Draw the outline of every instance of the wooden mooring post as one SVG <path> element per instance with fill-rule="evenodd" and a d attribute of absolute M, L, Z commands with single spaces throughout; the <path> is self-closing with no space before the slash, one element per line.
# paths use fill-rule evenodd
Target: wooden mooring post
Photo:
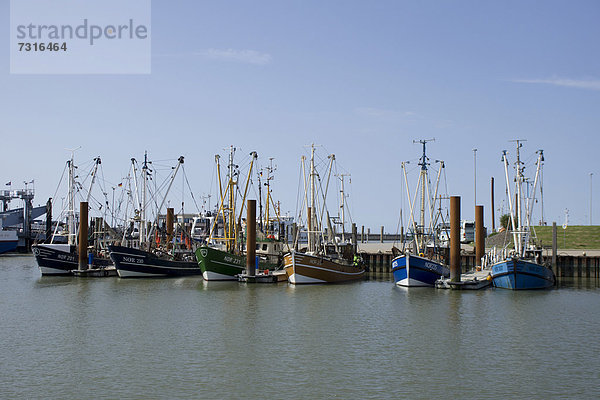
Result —
<path fill-rule="evenodd" d="M 256 261 L 256 200 L 252 200 L 248 199 L 247 202 L 246 235 L 247 233 L 246 256 L 246 268 L 248 276 L 255 276 L 256 268 L 257 268 Z"/>
<path fill-rule="evenodd" d="M 461 282 L 461 268 L 460 261 L 461 263 L 460 251 L 460 196 L 451 196 L 450 201 L 450 280 L 453 282 Z"/>
<path fill-rule="evenodd" d="M 80 202 L 80 222 L 79 231 L 78 264 L 78 270 L 88 270 L 88 257 L 87 253 L 88 243 L 88 202 Z"/>
<path fill-rule="evenodd" d="M 475 265 L 481 267 L 482 261 L 481 261 L 484 255 L 485 250 L 485 246 L 484 223 L 483 224 L 484 216 L 484 207 L 481 205 L 475 205 L 475 246 L 476 250 Z"/>

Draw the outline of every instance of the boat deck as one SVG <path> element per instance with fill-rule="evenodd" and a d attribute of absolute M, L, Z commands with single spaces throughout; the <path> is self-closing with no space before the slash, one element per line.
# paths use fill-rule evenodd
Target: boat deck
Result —
<path fill-rule="evenodd" d="M 461 274 L 461 280 L 457 282 L 451 282 L 449 278 L 442 278 L 437 280 L 435 286 L 437 288 L 443 289 L 476 290 L 492 286 L 492 282 L 489 270 L 480 270 L 482 271 L 477 271 Z"/>

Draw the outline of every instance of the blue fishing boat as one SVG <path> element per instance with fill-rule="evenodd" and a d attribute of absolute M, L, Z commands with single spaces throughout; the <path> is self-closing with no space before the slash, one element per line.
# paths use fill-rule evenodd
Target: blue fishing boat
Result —
<path fill-rule="evenodd" d="M 444 165 L 443 161 L 438 160 L 439 168 L 433 193 L 429 189 L 430 182 L 428 175 L 429 159 L 426 154 L 426 143 L 431 140 L 412 141 L 422 144 L 422 155 L 419 160 L 420 173 L 416 191 L 412 198 L 410 194 L 406 169 L 407 162 L 401 163 L 410 210 L 410 219 L 408 229 L 408 235 L 410 242 L 406 244 L 403 237 L 403 253 L 392 260 L 392 271 L 396 285 L 409 287 L 416 286 L 434 286 L 436 280 L 444 277 L 448 277 L 450 272 L 448 267 L 443 264 L 444 254 L 442 243 L 443 232 L 441 227 L 447 226 L 441 217 L 441 196 L 438 198 L 438 188 Z M 418 220 L 414 215 L 417 208 L 415 202 L 420 199 L 420 211 Z"/>
<path fill-rule="evenodd" d="M 546 265 L 542 264 L 541 250 L 537 248 L 531 239 L 533 229 L 531 225 L 533 206 L 536 202 L 535 198 L 544 158 L 542 150 L 538 150 L 536 174 L 533 183 L 533 189 L 528 196 L 523 195 L 522 184 L 527 181 L 524 176 L 525 165 L 520 158 L 520 150 L 523 140 L 514 140 L 517 144 L 514 181 L 515 183 L 514 202 L 510 187 L 507 152 L 503 151 L 502 159 L 505 171 L 510 213 L 510 221 L 513 228 L 512 233 L 514 246 L 512 250 L 505 249 L 503 258 L 491 264 L 491 275 L 494 287 L 513 290 L 536 289 L 546 289 L 555 285 L 555 276 L 552 270 Z"/>
<path fill-rule="evenodd" d="M 392 260 L 392 271 L 396 285 L 409 287 L 416 286 L 434 286 L 436 280 L 442 277 L 449 277 L 449 268 L 438 262 L 419 256 L 410 254 L 406 254 L 397 257 Z"/>
<path fill-rule="evenodd" d="M 553 287 L 555 283 L 555 277 L 552 270 L 543 265 L 517 258 L 512 258 L 500 262 L 492 266 L 492 277 L 494 286 L 500 288 L 516 290 L 529 289 L 543 289 Z"/>

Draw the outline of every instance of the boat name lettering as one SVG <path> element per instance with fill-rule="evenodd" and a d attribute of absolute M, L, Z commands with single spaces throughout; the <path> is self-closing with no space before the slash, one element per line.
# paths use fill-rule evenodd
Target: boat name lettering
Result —
<path fill-rule="evenodd" d="M 123 259 L 124 262 L 132 263 L 136 263 L 140 264 L 143 263 L 143 259 L 135 258 L 137 257 L 132 257 L 124 256 Z"/>
<path fill-rule="evenodd" d="M 437 265 L 429 262 L 425 262 L 424 266 L 427 268 L 435 270 L 439 267 Z"/>
<path fill-rule="evenodd" d="M 222 259 L 226 262 L 232 263 L 235 264 L 241 265 L 241 260 L 235 258 L 231 256 L 226 256 Z"/>

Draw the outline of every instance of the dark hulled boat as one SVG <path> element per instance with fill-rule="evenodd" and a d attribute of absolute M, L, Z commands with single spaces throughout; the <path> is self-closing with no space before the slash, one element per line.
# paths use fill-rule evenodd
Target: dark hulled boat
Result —
<path fill-rule="evenodd" d="M 137 277 L 162 277 L 179 276 L 202 275 L 202 272 L 197 263 L 192 252 L 183 255 L 181 260 L 174 259 L 164 254 L 158 254 L 129 247 L 109 245 L 110 257 L 114 264 L 120 278 Z"/>

